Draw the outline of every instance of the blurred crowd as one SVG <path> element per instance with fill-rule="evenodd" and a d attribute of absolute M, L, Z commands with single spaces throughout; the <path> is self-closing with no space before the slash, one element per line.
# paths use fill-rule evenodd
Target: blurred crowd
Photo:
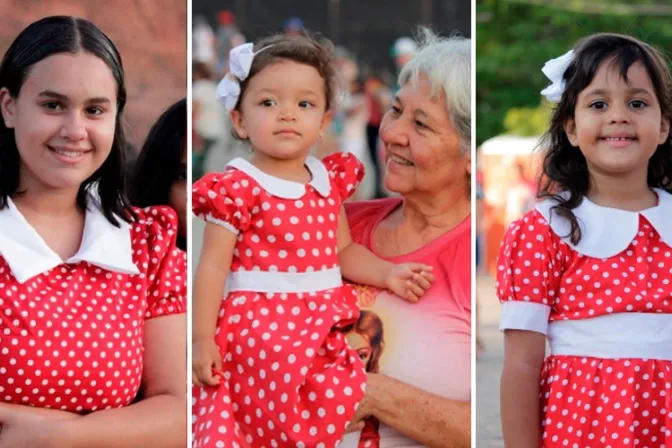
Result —
<path fill-rule="evenodd" d="M 352 152 L 365 164 L 367 173 L 355 196 L 358 200 L 384 197 L 389 194 L 381 183 L 381 158 L 378 131 L 383 115 L 389 109 L 396 89 L 396 76 L 399 71 L 417 49 L 417 43 L 410 37 L 401 37 L 393 43 L 390 54 L 395 63 L 397 74 L 385 69 L 377 69 L 358 59 L 356 54 L 340 45 L 335 48 L 335 63 L 342 89 L 339 93 L 328 132 L 313 150 L 315 156 L 320 158 L 337 151 Z M 223 10 L 217 14 L 217 25 L 214 30 L 205 16 L 195 16 L 193 21 L 192 48 L 193 66 L 193 143 L 192 164 L 193 180 L 199 179 L 205 172 L 221 170 L 228 161 L 236 157 L 249 157 L 249 150 L 232 137 L 230 119 L 224 108 L 217 102 L 215 93 L 218 82 L 228 71 L 229 50 L 248 41 L 236 23 L 235 16 L 231 11 Z M 285 33 L 304 33 L 304 23 L 299 17 L 290 17 L 282 24 Z"/>

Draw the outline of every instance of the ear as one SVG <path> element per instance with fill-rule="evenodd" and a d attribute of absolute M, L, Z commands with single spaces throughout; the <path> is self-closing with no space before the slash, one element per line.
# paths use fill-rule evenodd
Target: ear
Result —
<path fill-rule="evenodd" d="M 466 170 L 467 174 L 471 179 L 472 167 L 472 160 L 471 155 L 470 155 L 466 157 Z"/>
<path fill-rule="evenodd" d="M 239 138 L 244 140 L 248 138 L 248 134 L 247 133 L 243 116 L 241 111 L 235 108 L 230 114 L 235 133 Z"/>
<path fill-rule="evenodd" d="M 333 115 L 331 110 L 327 110 L 324 114 L 320 127 L 320 136 L 322 136 L 323 132 L 324 132 L 331 121 Z"/>
<path fill-rule="evenodd" d="M 14 128 L 15 124 L 15 115 L 16 101 L 12 96 L 7 88 L 3 87 L 0 91 L 0 110 L 2 114 L 2 117 L 7 128 Z"/>
<path fill-rule="evenodd" d="M 664 144 L 667 140 L 669 135 L 670 129 L 670 121 L 667 117 L 662 117 L 661 126 L 661 130 L 660 132 L 658 144 Z"/>
<path fill-rule="evenodd" d="M 578 139 L 576 129 L 576 125 L 574 119 L 569 119 L 565 121 L 563 126 L 566 134 L 571 145 L 578 148 Z"/>

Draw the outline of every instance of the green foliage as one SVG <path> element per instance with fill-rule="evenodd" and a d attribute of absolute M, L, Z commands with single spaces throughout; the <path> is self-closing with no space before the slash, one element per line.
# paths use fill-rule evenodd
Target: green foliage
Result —
<path fill-rule="evenodd" d="M 545 102 L 535 108 L 528 107 L 512 108 L 507 111 L 503 121 L 504 133 L 511 134 L 522 136 L 537 136 L 546 132 L 552 111 L 552 107 L 549 103 Z"/>
<path fill-rule="evenodd" d="M 477 0 L 476 65 L 477 88 L 476 97 L 476 114 L 477 144 L 504 132 L 538 135 L 546 130 L 549 110 L 548 105 L 540 105 L 542 98 L 539 92 L 549 83 L 541 71 L 543 64 L 548 60 L 562 55 L 584 36 L 599 32 L 613 32 L 630 34 L 656 47 L 668 57 L 672 52 L 672 12 L 668 13 L 670 6 L 666 0 L 574 0 L 562 2 L 551 0 L 540 2 L 536 0 Z M 628 14 L 628 7 L 637 8 L 643 5 L 662 5 L 662 13 Z M 601 14 L 580 11 L 600 9 Z M 542 3 L 560 5 L 553 7 L 532 3 Z M 609 8 L 616 3 L 627 6 Z"/>

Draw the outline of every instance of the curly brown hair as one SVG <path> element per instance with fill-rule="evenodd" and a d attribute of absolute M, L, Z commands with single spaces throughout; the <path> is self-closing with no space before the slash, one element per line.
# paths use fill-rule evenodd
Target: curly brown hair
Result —
<path fill-rule="evenodd" d="M 655 94 L 660 105 L 662 117 L 672 122 L 672 79 L 664 57 L 653 47 L 630 36 L 604 33 L 589 36 L 577 44 L 572 61 L 563 76 L 566 86 L 561 99 L 553 113 L 549 129 L 543 138 L 541 145 L 546 151 L 543 162 L 543 174 L 540 178 L 538 198 L 551 198 L 558 203 L 552 209 L 559 216 L 570 221 L 571 227 L 570 237 L 573 244 L 578 244 L 582 236 L 578 221 L 572 210 L 580 205 L 590 186 L 589 173 L 586 160 L 581 151 L 571 145 L 564 128 L 566 121 L 574 118 L 576 102 L 580 94 L 592 81 L 599 67 L 604 61 L 611 60 L 614 68 L 626 82 L 629 68 L 636 63 L 642 64 L 651 80 Z M 667 140 L 658 147 L 649 161 L 647 181 L 650 188 L 657 188 L 672 192 L 672 146 L 670 134 Z M 560 195 L 562 191 L 569 195 Z"/>
<path fill-rule="evenodd" d="M 334 66 L 334 46 L 328 39 L 315 35 L 304 34 L 296 35 L 277 34 L 261 39 L 253 45 L 255 54 L 249 75 L 240 84 L 241 93 L 235 109 L 240 111 L 240 105 L 250 81 L 253 77 L 267 67 L 284 60 L 288 60 L 314 67 L 325 81 L 326 110 L 330 109 L 333 102 L 337 84 L 336 72 Z"/>

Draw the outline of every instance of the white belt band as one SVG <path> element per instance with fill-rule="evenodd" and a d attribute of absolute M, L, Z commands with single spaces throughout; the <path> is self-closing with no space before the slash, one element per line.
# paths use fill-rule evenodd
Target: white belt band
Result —
<path fill-rule="evenodd" d="M 281 272 L 255 271 L 243 271 L 231 272 L 228 277 L 226 285 L 226 292 L 237 291 L 249 291 L 269 293 L 290 293 L 313 292 L 342 286 L 341 272 L 339 268 L 333 268 L 312 272 L 293 273 Z"/>
<path fill-rule="evenodd" d="M 594 357 L 607 359 L 630 358 L 672 360 L 672 314 L 634 313 L 618 313 L 586 319 L 554 321 L 549 324 L 547 333 L 552 355 L 564 355 Z"/>

